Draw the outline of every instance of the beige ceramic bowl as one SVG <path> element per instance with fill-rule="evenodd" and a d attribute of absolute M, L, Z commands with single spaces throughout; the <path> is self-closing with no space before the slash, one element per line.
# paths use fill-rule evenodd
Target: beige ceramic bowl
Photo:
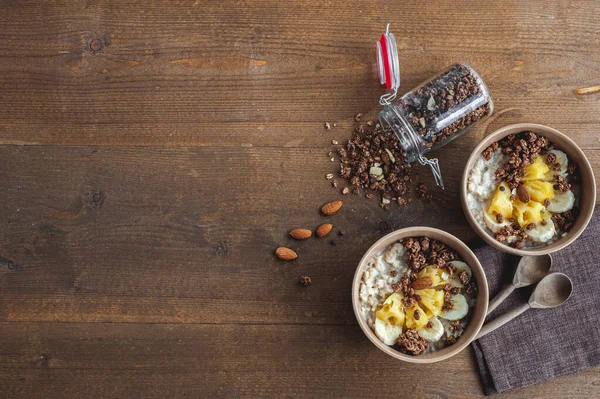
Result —
<path fill-rule="evenodd" d="M 352 283 L 352 299 L 355 315 L 362 330 L 372 343 L 388 355 L 407 362 L 418 363 L 432 363 L 447 359 L 464 349 L 475 337 L 483 325 L 488 306 L 488 287 L 484 270 L 473 252 L 461 241 L 452 235 L 441 230 L 427 227 L 411 227 L 395 231 L 385 236 L 378 241 L 365 253 L 358 266 Z M 457 251 L 462 260 L 469 265 L 476 280 L 478 291 L 475 308 L 472 312 L 472 316 L 462 335 L 455 344 L 434 352 L 416 356 L 408 355 L 396 350 L 380 341 L 379 339 L 363 319 L 360 313 L 359 291 L 364 271 L 369 261 L 381 252 L 389 245 L 405 238 L 423 236 L 438 240 Z"/>
<path fill-rule="evenodd" d="M 476 233 L 485 240 L 488 244 L 501 251 L 517 255 L 538 255 L 551 253 L 559 250 L 571 244 L 586 228 L 592 216 L 596 201 L 596 185 L 594 175 L 590 164 L 583 152 L 571 139 L 564 134 L 552 128 L 543 125 L 526 123 L 507 126 L 496 131 L 484 138 L 471 154 L 464 171 L 461 184 L 461 201 L 464 213 L 469 223 Z M 479 225 L 471 213 L 467 203 L 467 183 L 472 167 L 481 153 L 491 144 L 511 134 L 524 131 L 532 131 L 547 138 L 561 150 L 567 154 L 569 158 L 579 166 L 581 191 L 579 198 L 579 214 L 572 228 L 566 236 L 548 245 L 542 247 L 529 249 L 517 249 L 495 240 L 486 229 Z"/>

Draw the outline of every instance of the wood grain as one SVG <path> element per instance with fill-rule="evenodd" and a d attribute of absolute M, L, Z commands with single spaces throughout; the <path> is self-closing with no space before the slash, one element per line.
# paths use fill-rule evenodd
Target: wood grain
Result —
<path fill-rule="evenodd" d="M 583 148 L 596 171 L 600 171 L 600 93 L 594 90 L 600 82 L 600 3 L 592 0 L 550 2 L 386 1 L 191 1 L 116 2 L 103 0 L 37 1 L 25 0 L 0 6 L 0 370 L 1 398 L 356 397 L 475 398 L 483 395 L 470 351 L 437 365 L 418 366 L 394 362 L 371 345 L 357 327 L 349 296 L 352 276 L 362 254 L 382 234 L 401 227 L 423 225 L 441 228 L 474 245 L 478 243 L 460 211 L 458 183 L 469 153 L 484 136 L 507 124 L 522 122 L 544 123 L 568 134 Z M 399 45 L 403 93 L 455 61 L 468 61 L 481 73 L 495 97 L 496 114 L 438 152 L 447 190 L 435 190 L 429 171 L 415 166 L 413 177 L 431 186 L 435 201 L 428 203 L 416 199 L 408 206 L 388 212 L 361 196 L 342 196 L 324 177 L 338 167 L 326 157 L 333 139 L 344 143 L 355 125 L 354 114 L 363 112 L 366 120 L 375 119 L 382 89 L 376 78 L 374 43 L 389 22 Z M 600 369 L 593 369 L 501 395 L 508 398 L 556 397 L 585 398 L 600 396 Z M 315 228 L 326 220 L 335 226 L 327 238 L 296 242 L 287 235 L 295 227 Z M 343 210 L 329 219 L 319 214 L 320 206 L 332 199 L 345 199 Z M 279 262 L 272 253 L 279 244 L 294 248 L 300 257 L 292 262 Z M 299 275 L 311 276 L 313 283 L 305 289 L 298 282 Z M 329 131 L 324 128 L 325 121 L 338 124 Z"/>
<path fill-rule="evenodd" d="M 357 326 L 315 326 L 213 325 L 165 324 L 161 325 L 62 323 L 0 323 L 3 333 L 0 337 L 0 347 L 4 355 L 0 358 L 0 392 L 8 397 L 46 398 L 48 393 L 60 393 L 61 397 L 142 397 L 146 398 L 179 397 L 293 397 L 297 398 L 336 397 L 344 398 L 389 397 L 389 392 L 395 392 L 401 397 L 436 398 L 474 398 L 482 396 L 471 354 L 466 350 L 445 362 L 429 365 L 400 364 L 374 348 Z M 598 388 L 593 370 L 561 378 L 502 397 L 559 397 L 567 399 L 594 396 Z M 444 378 L 442 383 L 434 384 L 426 376 Z"/>
<path fill-rule="evenodd" d="M 499 126 L 522 121 L 543 123 L 577 136 L 579 144 L 590 149 L 600 148 L 597 132 L 599 120 L 598 95 L 580 96 L 574 90 L 599 84 L 600 26 L 591 18 L 598 6 L 595 0 L 529 4 L 517 1 L 501 2 L 404 2 L 401 8 L 380 0 L 366 4 L 358 0 L 339 2 L 278 2 L 163 1 L 120 4 L 104 1 L 76 1 L 64 2 L 24 2 L 3 9 L 0 55 L 0 143 L 9 144 L 111 145 L 260 146 L 320 146 L 324 121 L 335 121 L 347 129 L 355 112 L 378 112 L 378 97 L 384 92 L 376 79 L 375 42 L 388 22 L 397 36 L 402 72 L 402 93 L 457 60 L 470 62 L 485 78 L 496 100 L 497 111 L 504 111 Z M 92 53 L 88 44 L 94 37 L 110 43 L 100 51 Z"/>
<path fill-rule="evenodd" d="M 381 234 L 380 222 L 388 223 L 383 232 L 410 225 L 427 224 L 446 229 L 466 239 L 474 238 L 461 213 L 448 211 L 458 207 L 458 174 L 447 175 L 448 191 L 435 190 L 436 201 L 428 204 L 418 200 L 404 208 L 387 213 L 373 201 L 357 195 L 342 196 L 324 177 L 336 168 L 321 150 L 266 148 L 180 148 L 0 146 L 0 179 L 7 188 L 0 209 L 6 220 L 0 227 L 3 258 L 17 265 L 12 271 L 4 267 L 0 284 L 5 300 L 0 303 L 1 320 L 181 322 L 294 322 L 348 324 L 354 322 L 349 296 L 352 274 L 364 252 Z M 335 225 L 330 237 L 299 242 L 287 236 L 290 229 L 301 226 L 313 229 L 327 220 Z M 297 249 L 300 259 L 285 264 L 277 260 L 272 252 L 281 244 Z M 338 214 L 326 218 L 320 214 L 321 204 L 343 197 L 347 203 Z M 441 159 L 449 171 L 461 167 L 469 154 Z M 309 274 L 315 283 L 306 291 L 297 284 L 297 275 Z M 417 170 L 416 176 L 431 180 L 428 170 Z M 340 229 L 346 230 L 345 237 L 337 237 Z M 335 247 L 330 244 L 333 238 L 340 242 Z"/>

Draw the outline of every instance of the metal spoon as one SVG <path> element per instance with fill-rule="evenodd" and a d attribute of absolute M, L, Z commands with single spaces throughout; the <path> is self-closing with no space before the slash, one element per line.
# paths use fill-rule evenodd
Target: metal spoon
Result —
<path fill-rule="evenodd" d="M 573 289 L 572 282 L 568 276 L 562 273 L 551 273 L 542 279 L 538 284 L 530 297 L 529 302 L 502 315 L 483 326 L 475 339 L 479 339 L 490 332 L 500 327 L 521 314 L 530 308 L 543 309 L 556 307 L 562 304 L 571 296 Z"/>
<path fill-rule="evenodd" d="M 488 315 L 501 303 L 516 289 L 538 283 L 543 277 L 547 275 L 552 263 L 552 257 L 548 254 L 535 256 L 523 256 L 519 262 L 513 278 L 513 282 L 502 289 L 490 302 L 488 306 Z"/>

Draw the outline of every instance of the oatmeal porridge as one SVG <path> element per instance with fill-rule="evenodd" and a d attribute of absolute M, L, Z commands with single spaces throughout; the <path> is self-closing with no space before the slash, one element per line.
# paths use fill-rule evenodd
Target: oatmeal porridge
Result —
<path fill-rule="evenodd" d="M 498 241 L 519 249 L 540 247 L 548 244 L 566 235 L 572 226 L 577 214 L 579 186 L 577 165 L 570 160 L 568 156 L 545 138 L 532 132 L 523 132 L 518 134 L 511 134 L 486 148 L 476 161 L 469 176 L 467 186 L 467 201 L 470 211 L 477 222 L 492 236 Z"/>
<path fill-rule="evenodd" d="M 363 274 L 359 292 L 360 315 L 383 343 L 408 354 L 415 355 L 435 351 L 452 344 L 461 336 L 470 318 L 476 297 L 476 286 L 470 267 L 460 259 L 457 253 L 442 242 L 425 237 L 413 237 L 390 245 L 384 251 L 369 262 Z"/>

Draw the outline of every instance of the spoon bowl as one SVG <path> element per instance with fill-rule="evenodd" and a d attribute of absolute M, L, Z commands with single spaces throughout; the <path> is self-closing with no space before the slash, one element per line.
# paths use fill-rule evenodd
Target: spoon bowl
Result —
<path fill-rule="evenodd" d="M 519 261 L 513 280 L 514 288 L 519 288 L 537 283 L 543 279 L 548 273 L 552 263 L 552 259 L 550 254 L 543 254 L 545 255 L 533 256 L 523 256 Z"/>
<path fill-rule="evenodd" d="M 556 307 L 562 304 L 568 300 L 572 293 L 573 287 L 571 279 L 566 275 L 562 273 L 552 273 L 541 280 L 529 299 L 529 305 L 533 308 L 543 309 Z"/>

